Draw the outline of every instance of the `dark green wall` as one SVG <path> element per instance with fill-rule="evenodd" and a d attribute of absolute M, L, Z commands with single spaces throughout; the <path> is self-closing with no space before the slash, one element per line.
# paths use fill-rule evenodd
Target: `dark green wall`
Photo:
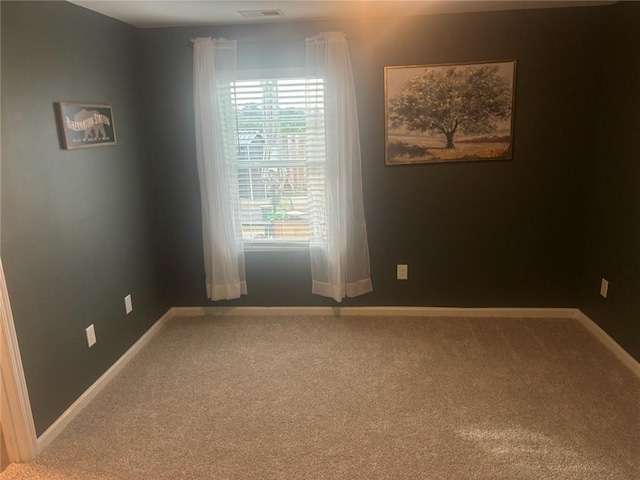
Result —
<path fill-rule="evenodd" d="M 244 69 L 303 65 L 304 38 L 330 29 L 349 33 L 359 107 L 363 161 L 363 183 L 370 244 L 374 293 L 344 302 L 349 305 L 580 307 L 639 359 L 639 207 L 638 190 L 639 5 L 626 3 L 612 6 L 389 19 L 372 22 L 306 22 L 272 25 L 139 30 L 64 2 L 2 2 L 2 255 L 38 434 L 42 432 L 171 306 L 207 305 L 204 284 L 198 184 L 195 161 L 192 84 L 192 36 L 213 36 L 239 40 L 239 63 Z M 513 161 L 384 167 L 383 66 L 483 61 L 518 60 Z M 248 297 L 218 305 L 334 305 L 333 301 L 310 294 L 310 270 L 305 252 L 247 253 Z M 53 105 L 57 100 L 112 103 L 119 142 L 113 147 L 68 151 L 59 149 Z M 409 263 L 410 281 L 399 282 L 394 279 L 396 263 Z M 94 322 L 99 342 L 88 350 L 83 328 Z M 611 280 L 609 300 L 603 301 L 597 294 L 601 275 Z M 123 296 L 133 293 L 134 313 L 124 316 Z"/>
<path fill-rule="evenodd" d="M 582 224 L 582 189 L 594 151 L 592 140 L 601 72 L 603 26 L 607 8 L 559 9 L 387 19 L 371 22 L 311 22 L 253 26 L 166 28 L 140 31 L 146 110 L 155 114 L 145 122 L 155 140 L 149 146 L 155 166 L 157 195 L 164 199 L 156 212 L 161 228 L 165 277 L 174 305 L 210 305 L 205 296 L 198 185 L 195 160 L 192 85 L 192 38 L 201 35 L 239 40 L 238 64 L 246 69 L 304 64 L 304 38 L 322 31 L 341 30 L 349 34 L 360 120 L 364 198 L 368 225 L 374 293 L 346 301 L 345 305 L 375 305 L 573 307 L 581 252 L 574 246 Z M 518 60 L 513 161 L 385 167 L 384 162 L 383 66 L 506 60 Z M 307 253 L 247 253 L 248 297 L 219 305 L 331 305 L 333 301 L 312 295 Z M 409 281 L 395 281 L 396 263 L 409 264 Z"/>
<path fill-rule="evenodd" d="M 612 7 L 610 19 L 610 36 L 607 41 L 602 93 L 599 104 L 600 108 L 594 122 L 595 157 L 592 174 L 585 194 L 586 228 L 584 236 L 586 245 L 580 285 L 580 308 L 603 328 L 626 350 L 640 360 L 640 2 L 620 2 Z M 610 282 L 607 300 L 599 295 L 601 277 Z"/>
<path fill-rule="evenodd" d="M 169 304 L 160 297 L 157 282 L 155 253 L 147 172 L 138 114 L 136 29 L 65 2 L 1 2 L 2 68 L 2 215 L 1 236 L 2 256 L 37 433 L 41 434 L 167 310 Z M 62 101 L 112 104 L 119 145 L 68 151 L 60 149 L 53 103 Z M 85 328 L 94 323 L 98 342 L 91 350 L 86 345 Z M 125 316 L 123 297 L 131 293 L 135 311 Z"/>

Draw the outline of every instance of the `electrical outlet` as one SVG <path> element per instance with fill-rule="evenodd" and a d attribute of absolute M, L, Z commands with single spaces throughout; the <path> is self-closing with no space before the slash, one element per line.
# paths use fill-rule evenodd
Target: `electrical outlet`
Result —
<path fill-rule="evenodd" d="M 132 299 L 130 294 L 124 298 L 126 314 L 128 314 L 133 310 L 132 303 Z"/>
<path fill-rule="evenodd" d="M 400 280 L 407 280 L 408 278 L 408 265 L 404 265 L 398 264 L 397 267 L 397 279 Z"/>
<path fill-rule="evenodd" d="M 90 326 L 86 328 L 86 334 L 88 346 L 90 348 L 97 342 L 94 325 L 92 323 Z"/>
<path fill-rule="evenodd" d="M 608 293 L 609 283 L 606 279 L 602 278 L 601 283 L 600 291 L 600 295 L 605 298 L 607 298 Z"/>

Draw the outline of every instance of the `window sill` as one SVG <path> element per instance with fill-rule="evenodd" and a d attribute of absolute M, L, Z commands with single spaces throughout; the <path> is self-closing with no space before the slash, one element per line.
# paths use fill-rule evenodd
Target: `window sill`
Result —
<path fill-rule="evenodd" d="M 266 242 L 262 244 L 258 243 L 246 244 L 244 246 L 244 251 L 249 253 L 258 252 L 294 252 L 309 251 L 309 242 L 288 242 L 270 243 Z"/>

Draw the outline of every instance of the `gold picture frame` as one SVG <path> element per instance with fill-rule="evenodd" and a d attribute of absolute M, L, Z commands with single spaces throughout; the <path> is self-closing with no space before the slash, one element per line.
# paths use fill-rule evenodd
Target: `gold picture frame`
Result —
<path fill-rule="evenodd" d="M 512 159 L 515 96 L 516 60 L 490 62 L 405 66 L 389 66 L 384 68 L 385 98 L 385 161 L 386 165 Z"/>

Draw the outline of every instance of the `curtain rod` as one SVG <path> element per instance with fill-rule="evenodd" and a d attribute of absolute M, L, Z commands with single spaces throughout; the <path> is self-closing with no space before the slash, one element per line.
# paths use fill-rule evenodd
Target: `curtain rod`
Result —
<path fill-rule="evenodd" d="M 263 40 L 259 39 L 251 40 L 232 40 L 224 39 L 230 41 L 234 41 L 238 43 L 275 43 L 292 42 L 290 43 L 297 42 L 305 42 L 309 39 L 314 37 L 307 37 L 303 38 L 294 38 L 278 40 Z M 362 36 L 353 34 L 348 34 L 344 36 L 347 39 L 358 39 Z M 198 37 L 190 39 L 191 43 L 195 43 L 196 38 L 211 38 L 209 37 Z"/>

